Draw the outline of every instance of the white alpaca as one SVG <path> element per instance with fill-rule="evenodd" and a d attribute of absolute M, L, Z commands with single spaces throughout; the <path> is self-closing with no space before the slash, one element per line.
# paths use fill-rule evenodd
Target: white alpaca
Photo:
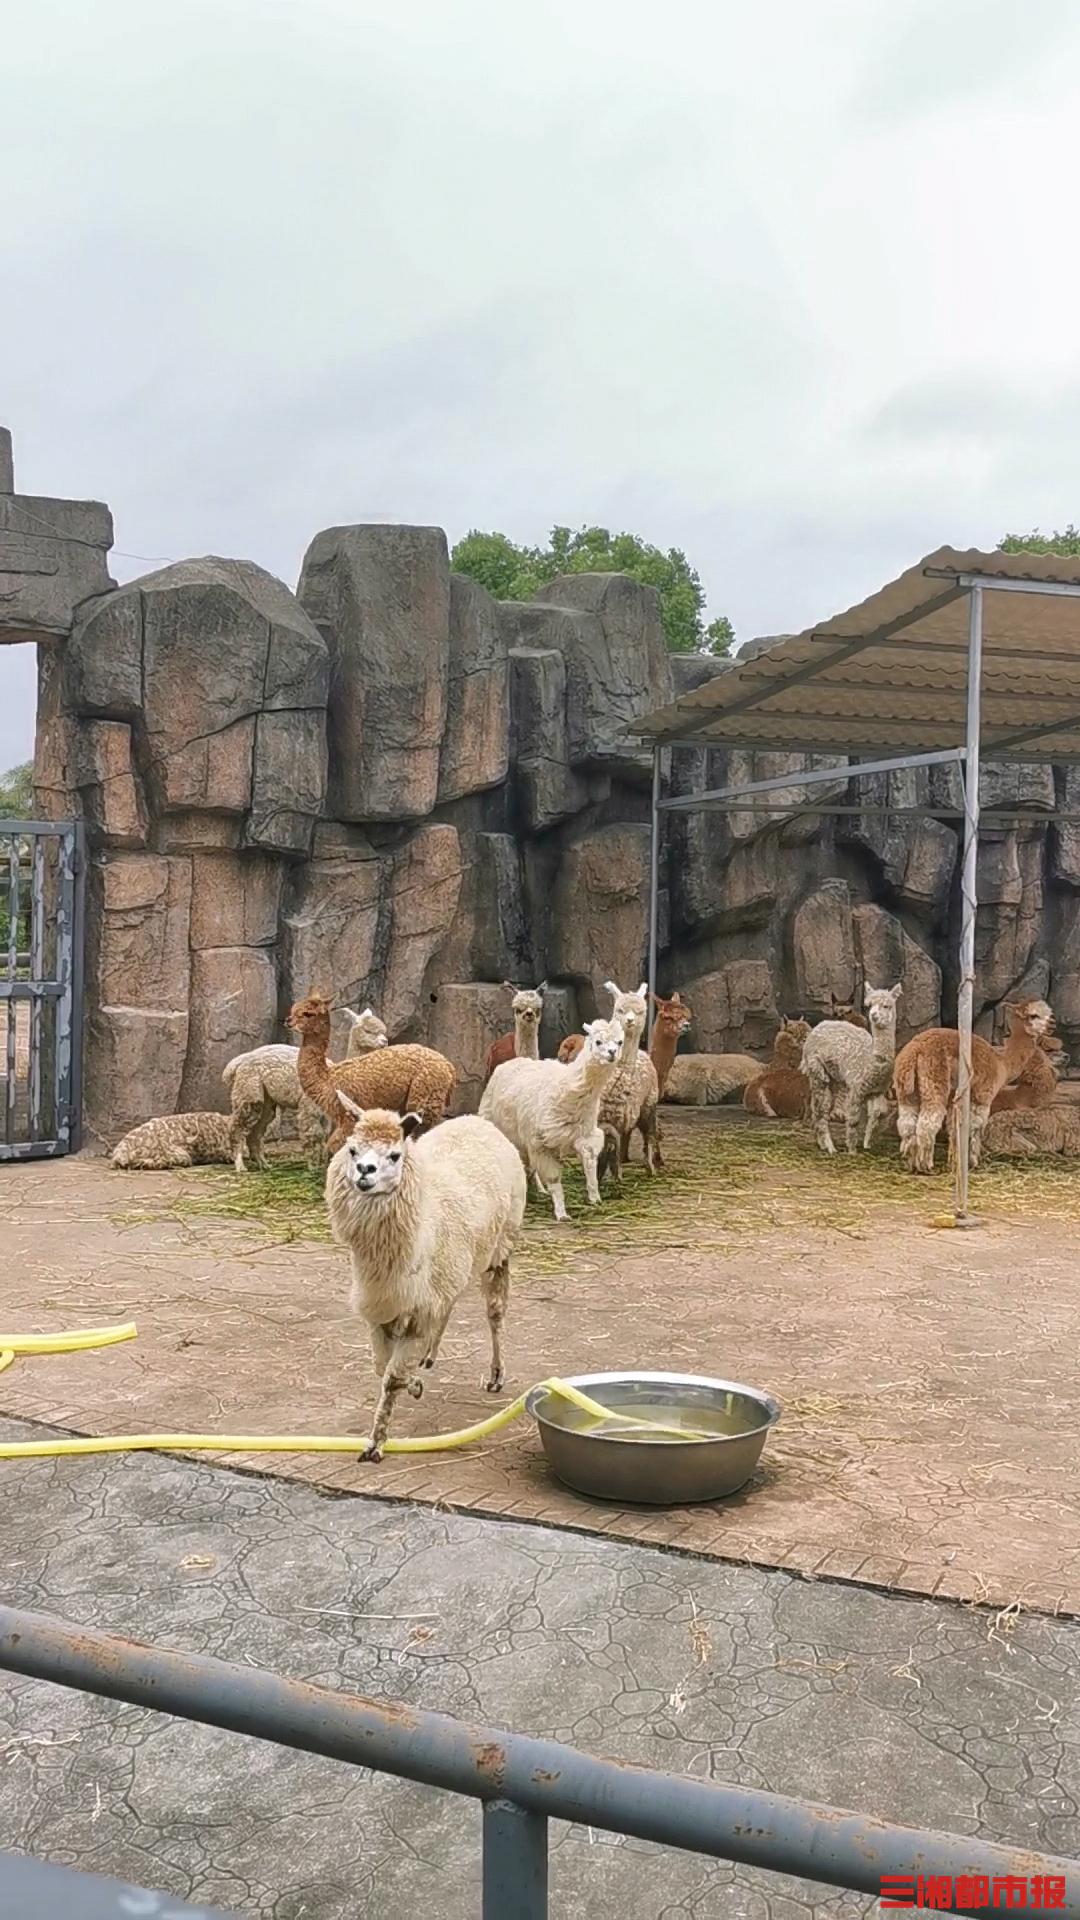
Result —
<path fill-rule="evenodd" d="M 262 1149 L 273 1122 L 279 1131 L 284 1113 L 294 1113 L 301 1143 L 318 1165 L 323 1152 L 327 1130 L 325 1114 L 302 1092 L 298 1072 L 298 1047 L 288 1044 L 269 1044 L 233 1057 L 225 1066 L 222 1077 L 228 1089 L 235 1126 L 235 1170 L 244 1172 L 249 1156 L 256 1166 L 264 1166 Z M 356 1057 L 388 1045 L 387 1028 L 369 1007 L 359 1014 L 343 1008 L 350 1023 L 347 1057 Z"/>
<path fill-rule="evenodd" d="M 418 1138 L 421 1115 L 362 1108 L 339 1091 L 342 1106 L 357 1120 L 352 1133 L 329 1163 L 325 1195 L 334 1239 L 349 1250 L 352 1272 L 350 1307 L 368 1323 L 374 1364 L 382 1385 L 364 1459 L 379 1460 L 397 1395 L 403 1390 L 418 1399 L 423 1391 L 416 1369 L 433 1365 L 454 1304 L 472 1280 L 479 1283 L 486 1305 L 493 1351 L 487 1390 L 499 1392 L 504 1380 L 500 1336 L 509 1290 L 509 1258 L 526 1207 L 526 1178 L 519 1155 L 496 1127 L 473 1115 L 450 1120 Z"/>
<path fill-rule="evenodd" d="M 657 1116 L 659 1085 L 656 1069 L 649 1055 L 640 1048 L 647 1018 L 647 983 L 643 982 L 636 992 L 623 992 L 614 981 L 604 983 L 613 998 L 613 1016 L 623 1027 L 625 1035 L 619 1071 L 602 1098 L 598 1117 L 606 1142 L 601 1173 L 612 1171 L 621 1182 L 623 1164 L 628 1161 L 631 1138 L 636 1128 L 641 1130 L 646 1164 L 650 1176 L 662 1163 L 659 1151 Z"/>
<path fill-rule="evenodd" d="M 888 989 L 865 988 L 864 1001 L 870 1024 L 869 1033 L 847 1021 L 824 1020 L 812 1029 L 803 1046 L 802 1070 L 810 1084 L 811 1114 L 818 1146 L 829 1155 L 835 1152 L 829 1125 L 835 1107 L 840 1106 L 844 1114 L 847 1152 L 854 1153 L 861 1133 L 863 1148 L 870 1149 L 877 1124 L 888 1109 L 887 1092 L 893 1076 L 896 1034 L 896 1003 L 903 989 L 900 983 Z"/>
<path fill-rule="evenodd" d="M 516 1059 L 496 1067 L 480 1102 L 480 1115 L 495 1124 L 519 1151 L 527 1169 L 535 1175 L 539 1186 L 551 1195 L 556 1221 L 567 1220 L 561 1168 L 576 1155 L 581 1160 L 589 1204 L 599 1204 L 598 1158 L 605 1140 L 598 1121 L 600 1103 L 617 1071 L 625 1036 L 620 1022 L 598 1020 L 585 1025 L 585 1045 L 573 1063 Z"/>

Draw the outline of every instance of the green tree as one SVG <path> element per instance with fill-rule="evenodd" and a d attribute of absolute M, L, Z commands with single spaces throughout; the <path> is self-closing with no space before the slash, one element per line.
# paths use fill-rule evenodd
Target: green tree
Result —
<path fill-rule="evenodd" d="M 667 645 L 673 651 L 725 654 L 735 641 L 731 623 L 723 617 L 704 623 L 705 597 L 700 578 L 680 549 L 662 550 L 629 533 L 614 534 L 602 527 L 571 528 L 556 526 L 546 548 L 518 546 L 502 533 L 472 531 L 452 549 L 453 569 L 475 578 L 499 599 L 527 599 L 541 586 L 565 573 L 622 572 L 658 590 Z"/>
<path fill-rule="evenodd" d="M 12 768 L 0 778 L 0 818 L 23 818 L 33 814 L 33 762 L 27 762 Z"/>
<path fill-rule="evenodd" d="M 1080 555 L 1080 530 L 1071 521 L 1064 529 L 1045 535 L 1037 529 L 1026 535 L 1007 534 L 998 544 L 998 550 L 1007 553 L 1015 553 L 1027 551 L 1041 554 Z"/>

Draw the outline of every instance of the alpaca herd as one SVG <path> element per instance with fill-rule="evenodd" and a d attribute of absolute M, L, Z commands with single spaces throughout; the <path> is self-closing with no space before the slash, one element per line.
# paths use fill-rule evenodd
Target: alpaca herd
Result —
<path fill-rule="evenodd" d="M 501 1332 L 508 1303 L 511 1253 L 524 1217 L 530 1175 L 560 1224 L 568 1219 L 563 1180 L 566 1166 L 580 1164 L 589 1205 L 600 1205 L 603 1179 L 621 1180 L 635 1131 L 641 1134 L 647 1173 L 660 1171 L 660 1100 L 706 1105 L 739 1093 L 746 1111 L 760 1119 L 809 1120 L 820 1151 L 833 1155 L 832 1126 L 842 1121 L 847 1151 L 868 1150 L 891 1107 L 903 1164 L 911 1173 L 931 1173 L 936 1140 L 947 1123 L 954 1152 L 960 1046 L 956 1030 L 932 1027 L 895 1052 L 900 985 L 864 989 L 865 1012 L 835 999 L 819 1024 L 782 1016 L 767 1067 L 748 1054 L 677 1053 L 694 1017 L 681 993 L 654 997 L 653 1031 L 646 1050 L 648 988 L 629 991 L 608 980 L 612 1012 L 563 1039 L 553 1060 L 539 1054 L 545 988 L 508 988 L 514 1025 L 489 1048 L 479 1115 L 445 1118 L 458 1075 L 450 1060 L 427 1046 L 390 1044 L 386 1028 L 371 1009 L 350 1012 L 347 1058 L 330 1060 L 332 1000 L 316 991 L 294 1005 L 286 1022 L 300 1044 L 264 1046 L 234 1057 L 223 1070 L 230 1112 L 195 1112 L 149 1120 L 124 1137 L 111 1156 L 117 1167 L 166 1169 L 205 1163 L 261 1166 L 269 1126 L 291 1113 L 302 1145 L 318 1166 L 328 1161 L 325 1191 L 332 1236 L 349 1253 L 352 1309 L 367 1325 L 380 1391 L 363 1459 L 380 1459 L 399 1394 L 419 1398 L 457 1300 L 474 1283 L 484 1298 L 492 1341 L 488 1391 L 502 1390 Z M 971 1160 L 977 1166 L 982 1149 L 1023 1154 L 1080 1152 L 1080 1109 L 1053 1104 L 1062 1055 L 1048 1003 L 1034 999 L 1005 1004 L 1006 1038 L 1000 1047 L 972 1038 Z"/>

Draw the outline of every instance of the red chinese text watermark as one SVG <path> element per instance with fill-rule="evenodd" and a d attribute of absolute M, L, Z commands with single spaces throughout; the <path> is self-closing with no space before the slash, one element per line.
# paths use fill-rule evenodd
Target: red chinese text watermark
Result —
<path fill-rule="evenodd" d="M 1028 1877 L 1019 1875 L 958 1875 L 954 1876 L 885 1876 L 881 1882 L 880 1905 L 883 1909 L 920 1908 L 962 1912 L 973 1908 L 984 1909 L 1048 1911 L 1065 1907 L 1066 1883 L 1064 1876 L 1038 1875 Z"/>

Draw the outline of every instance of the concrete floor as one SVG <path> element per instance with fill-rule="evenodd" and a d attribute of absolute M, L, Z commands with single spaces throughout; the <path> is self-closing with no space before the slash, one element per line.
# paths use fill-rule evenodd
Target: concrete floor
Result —
<path fill-rule="evenodd" d="M 313 1487 L 193 1462 L 147 1457 L 5 1465 L 0 1540 L 6 1599 L 85 1623 L 580 1744 L 620 1758 L 831 1801 L 906 1822 L 945 1827 L 1068 1854 L 1080 1854 L 1080 1623 L 1042 1617 L 996 1618 L 989 1612 L 685 1557 L 648 1547 L 366 1498 L 330 1497 Z M 284 1920 L 379 1920 L 402 1913 L 477 1920 L 480 1816 L 462 1800 L 35 1683 L 0 1679 L 0 1845 L 256 1916 Z M 581 1830 L 553 1830 L 552 1912 L 564 1920 L 693 1920 L 870 1911 L 874 1902 Z M 5 1420 L 8 1438 L 28 1430 Z"/>

